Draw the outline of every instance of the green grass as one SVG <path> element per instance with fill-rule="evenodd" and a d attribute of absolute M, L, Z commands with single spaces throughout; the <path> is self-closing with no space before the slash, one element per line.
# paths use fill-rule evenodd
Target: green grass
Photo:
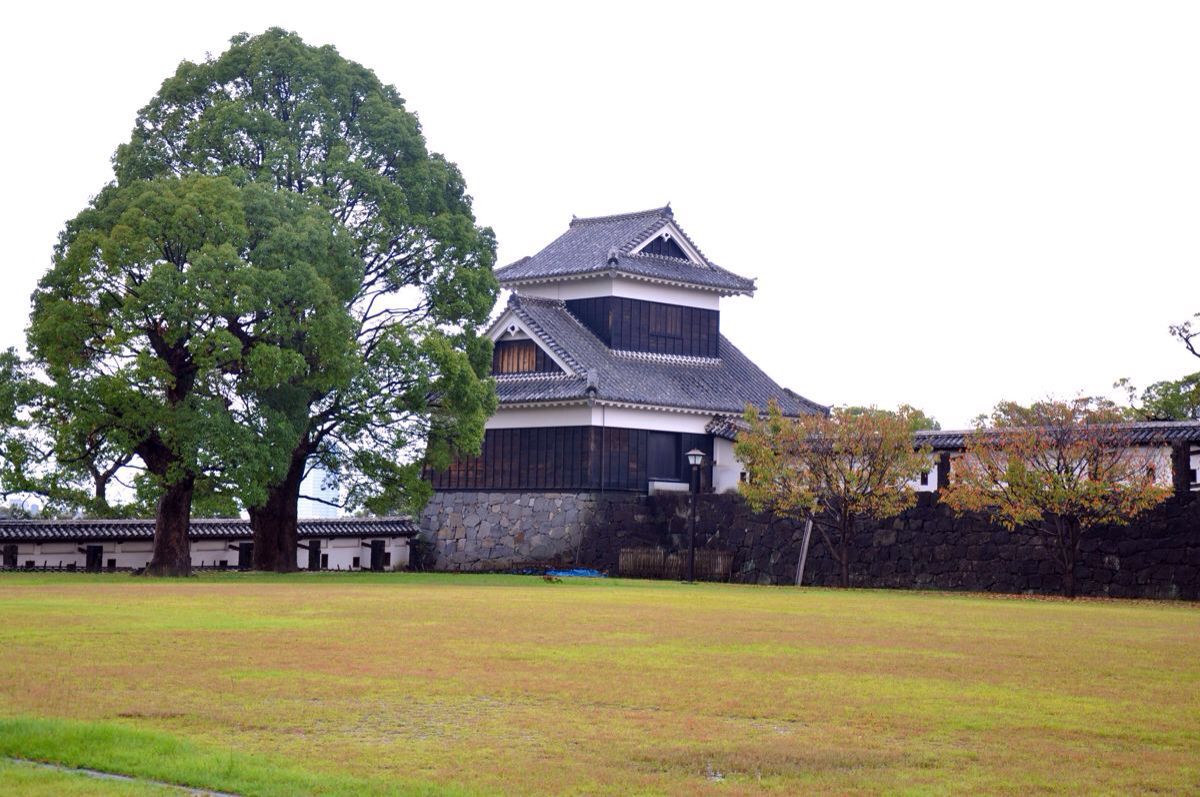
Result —
<path fill-rule="evenodd" d="M 1195 604 L 1017 599 L 970 595 L 581 580 L 553 584 L 527 577 L 402 574 L 209 574 L 181 581 L 152 581 L 122 575 L 18 574 L 0 575 L 0 754 L 244 794 L 740 794 L 757 792 L 859 794 L 1195 793 L 1200 790 L 1200 609 Z M 0 791 L 11 793 L 159 794 L 151 785 L 101 783 L 75 775 L 0 763 Z"/>

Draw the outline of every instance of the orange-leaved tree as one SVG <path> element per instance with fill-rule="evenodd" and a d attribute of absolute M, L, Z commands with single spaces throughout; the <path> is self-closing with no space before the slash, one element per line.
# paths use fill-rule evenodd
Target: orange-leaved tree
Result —
<path fill-rule="evenodd" d="M 952 464 L 949 487 L 941 499 L 957 512 L 986 512 L 1008 529 L 1024 528 L 1042 536 L 1062 574 L 1062 591 L 1067 598 L 1076 596 L 1075 570 L 1082 538 L 1100 525 L 1127 525 L 1134 517 L 1165 500 L 1172 491 L 1156 482 L 1154 454 L 1130 445 L 1121 410 L 1106 400 L 1081 398 L 1069 401 L 1044 400 L 1027 407 L 1011 402 L 1000 402 L 991 415 L 981 419 L 977 430 L 966 437 L 964 454 Z"/>
<path fill-rule="evenodd" d="M 747 428 L 739 433 L 735 451 L 749 477 L 739 486 L 750 507 L 800 519 L 810 517 L 840 569 L 840 586 L 849 587 L 850 543 L 858 517 L 881 519 L 897 515 L 917 501 L 913 483 L 930 465 L 930 450 L 914 448 L 908 407 L 894 412 L 872 408 L 835 408 L 830 415 L 808 415 L 797 418 L 784 417 L 777 403 L 771 401 L 765 414 L 748 406 L 744 418 Z"/>

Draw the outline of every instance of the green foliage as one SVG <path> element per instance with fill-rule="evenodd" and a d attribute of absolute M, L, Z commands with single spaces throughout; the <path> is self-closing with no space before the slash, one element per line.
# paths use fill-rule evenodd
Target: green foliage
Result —
<path fill-rule="evenodd" d="M 474 359 L 484 347 L 465 332 L 484 322 L 499 290 L 492 273 L 495 245 L 491 230 L 476 226 L 462 175 L 450 161 L 427 150 L 418 122 L 394 87 L 382 84 L 372 71 L 341 56 L 333 47 L 308 46 L 296 34 L 273 28 L 258 36 L 238 35 L 225 53 L 200 63 L 183 62 L 139 115 L 130 141 L 119 148 L 113 162 L 121 185 L 171 174 L 220 174 L 240 185 L 256 184 L 299 194 L 317 204 L 346 230 L 361 270 L 351 284 L 330 284 L 353 319 L 358 349 L 352 379 L 331 378 L 330 383 L 281 381 L 291 367 L 281 349 L 278 363 L 259 363 L 256 369 L 275 385 L 262 400 L 301 426 L 294 448 L 333 469 L 350 488 L 351 502 L 381 507 L 418 506 L 428 492 L 418 478 L 426 435 L 433 435 L 429 456 L 440 460 L 445 449 L 472 452 L 482 443 L 481 414 L 495 406 L 485 369 L 466 368 L 450 349 Z M 259 208 L 247 207 L 247 217 L 259 216 Z"/>
<path fill-rule="evenodd" d="M 1130 407 L 1128 414 L 1132 419 L 1145 420 L 1200 420 L 1200 371 L 1186 376 L 1178 380 L 1165 380 L 1153 383 L 1144 389 L 1139 396 L 1137 389 L 1128 379 L 1121 379 L 1113 386 L 1127 391 Z"/>
<path fill-rule="evenodd" d="M 908 424 L 910 431 L 935 430 L 941 430 L 941 425 L 934 417 L 927 415 L 924 411 L 907 404 L 900 404 L 896 411 L 883 410 L 876 407 L 852 406 L 841 408 L 841 412 L 851 415 L 861 415 L 871 413 L 885 413 L 904 418 Z"/>
<path fill-rule="evenodd" d="M 260 186 L 239 187 L 227 179 L 197 176 L 140 181 L 107 188 L 63 231 L 51 269 L 37 287 L 28 335 L 29 349 L 46 376 L 32 412 L 50 436 L 56 461 L 64 464 L 68 476 L 91 440 L 114 461 L 137 453 L 147 469 L 139 488 L 149 501 L 157 490 L 185 479 L 200 480 L 200 495 L 230 506 L 225 491 L 258 498 L 286 466 L 286 455 L 298 433 L 292 420 L 263 399 L 282 386 L 312 382 L 323 386 L 348 381 L 353 373 L 352 322 L 330 285 L 353 283 L 358 267 L 347 238 L 324 212 L 299 197 Z"/>

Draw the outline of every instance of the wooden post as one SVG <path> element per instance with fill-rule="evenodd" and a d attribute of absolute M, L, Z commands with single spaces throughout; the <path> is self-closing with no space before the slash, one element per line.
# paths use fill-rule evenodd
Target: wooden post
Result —
<path fill-rule="evenodd" d="M 802 542 L 802 548 L 796 572 L 796 586 L 802 586 L 802 579 L 805 568 L 807 555 L 810 543 L 813 521 L 810 516 L 806 521 Z"/>

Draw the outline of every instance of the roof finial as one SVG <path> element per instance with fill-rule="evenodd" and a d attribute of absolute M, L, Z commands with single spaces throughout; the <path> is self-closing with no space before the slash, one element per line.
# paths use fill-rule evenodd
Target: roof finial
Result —
<path fill-rule="evenodd" d="M 669 200 L 664 209 L 664 215 L 669 218 L 673 218 L 673 211 L 671 207 L 671 203 Z"/>
<path fill-rule="evenodd" d="M 608 251 L 607 260 L 608 265 L 616 265 L 619 261 L 619 252 L 617 248 L 613 247 Z"/>

